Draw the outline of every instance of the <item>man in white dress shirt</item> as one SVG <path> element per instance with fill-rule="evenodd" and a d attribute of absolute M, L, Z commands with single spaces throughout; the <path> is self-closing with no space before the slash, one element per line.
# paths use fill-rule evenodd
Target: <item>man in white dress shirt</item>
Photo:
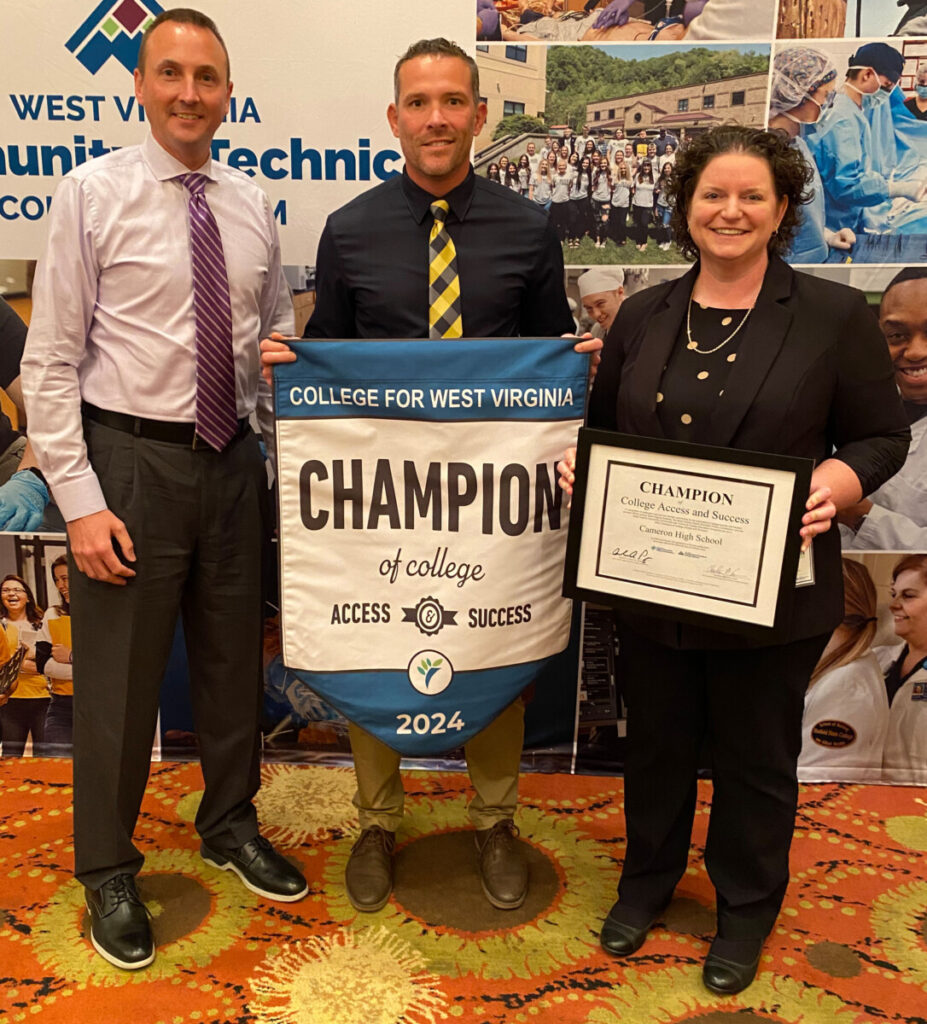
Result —
<path fill-rule="evenodd" d="M 60 184 L 51 211 L 48 250 L 37 271 L 33 316 L 21 370 L 37 458 L 67 523 L 74 651 L 74 781 L 75 873 L 86 889 L 93 945 L 104 958 L 123 969 L 143 968 L 155 958 L 149 916 L 134 884 L 144 858 L 131 840 L 147 779 L 160 687 L 178 616 L 182 612 L 205 791 L 196 819 L 206 863 L 238 874 L 248 888 L 268 898 L 292 902 L 308 891 L 303 876 L 259 835 L 253 799 L 259 785 L 259 712 L 261 696 L 261 544 L 267 488 L 259 442 L 247 423 L 252 411 L 269 416 L 268 392 L 259 395 L 259 338 L 274 330 L 293 333 L 292 305 L 280 264 L 279 243 L 268 199 L 245 175 L 210 159 L 211 140 L 227 111 L 232 88 L 227 50 L 212 20 L 196 11 L 178 8 L 159 15 L 145 33 L 135 77 L 136 94 L 151 131 L 141 146 L 124 148 L 75 168 Z M 215 411 L 207 386 L 224 389 Z"/>

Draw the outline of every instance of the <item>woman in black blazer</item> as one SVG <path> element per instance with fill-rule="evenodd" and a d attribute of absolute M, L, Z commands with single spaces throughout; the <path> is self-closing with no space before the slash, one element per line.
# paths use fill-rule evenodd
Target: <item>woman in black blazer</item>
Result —
<path fill-rule="evenodd" d="M 904 462 L 909 436 L 882 334 L 861 293 L 847 287 L 792 271 L 780 258 L 794 234 L 809 175 L 800 155 L 779 134 L 738 126 L 722 126 L 694 139 L 678 156 L 672 184 L 674 238 L 696 265 L 678 280 L 647 289 L 625 300 L 606 339 L 587 417 L 592 428 L 815 459 L 811 490 L 801 528 L 803 548 L 812 544 L 815 584 L 796 589 L 786 640 L 775 645 L 643 614 L 618 615 L 619 669 L 628 707 L 625 806 L 628 841 L 617 901 L 602 928 L 602 946 L 618 957 L 636 952 L 670 900 L 687 862 L 695 806 L 698 759 L 704 743 L 711 754 L 713 794 L 705 861 L 717 895 L 717 934 L 704 965 L 703 980 L 713 992 L 736 993 L 753 981 L 764 939 L 775 922 L 789 880 L 788 855 L 797 803 L 796 764 L 801 745 L 802 700 L 812 669 L 843 612 L 839 533 L 830 527 L 834 513 L 894 474 Z M 572 449 L 561 464 L 561 487 L 570 492 L 574 465 Z"/>

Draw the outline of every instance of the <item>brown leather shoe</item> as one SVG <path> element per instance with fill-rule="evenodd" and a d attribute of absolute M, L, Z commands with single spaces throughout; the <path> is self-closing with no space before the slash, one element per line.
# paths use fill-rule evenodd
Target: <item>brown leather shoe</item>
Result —
<path fill-rule="evenodd" d="M 505 819 L 498 822 L 489 829 L 476 831 L 476 843 L 479 856 L 479 871 L 484 894 L 493 906 L 500 909 L 516 909 L 522 905 L 526 897 L 528 885 L 528 871 L 524 850 L 517 838 L 519 832 L 512 819 Z"/>
<path fill-rule="evenodd" d="M 353 847 L 345 871 L 345 885 L 349 900 L 356 909 L 363 912 L 374 912 L 380 910 L 387 902 L 391 893 L 393 884 L 392 856 L 395 846 L 395 834 L 377 826 L 363 829 Z"/>

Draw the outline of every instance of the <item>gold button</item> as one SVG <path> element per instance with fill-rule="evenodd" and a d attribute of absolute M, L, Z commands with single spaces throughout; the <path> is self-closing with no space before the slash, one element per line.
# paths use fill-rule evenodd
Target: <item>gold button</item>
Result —
<path fill-rule="evenodd" d="M 719 390 L 719 397 L 723 395 L 724 394 L 724 390 L 723 388 L 720 392 Z"/>
<path fill-rule="evenodd" d="M 737 354 L 735 353 L 731 353 L 727 358 L 728 363 L 733 363 L 736 359 L 737 358 Z"/>
<path fill-rule="evenodd" d="M 692 341 L 688 342 L 687 347 L 687 349 L 691 350 L 697 348 L 697 341 Z"/>
<path fill-rule="evenodd" d="M 664 397 L 663 393 L 659 392 L 657 392 L 656 398 L 656 402 L 659 403 L 663 401 Z"/>
<path fill-rule="evenodd" d="M 728 316 L 723 318 L 721 322 L 722 326 L 726 326 L 732 323 L 732 316 Z"/>
<path fill-rule="evenodd" d="M 705 380 L 709 377 L 709 373 L 706 371 L 702 371 L 697 374 L 697 379 L 701 380 Z"/>
<path fill-rule="evenodd" d="M 681 422 L 685 425 L 691 424 L 693 419 L 691 415 L 687 413 L 683 413 L 680 418 Z"/>

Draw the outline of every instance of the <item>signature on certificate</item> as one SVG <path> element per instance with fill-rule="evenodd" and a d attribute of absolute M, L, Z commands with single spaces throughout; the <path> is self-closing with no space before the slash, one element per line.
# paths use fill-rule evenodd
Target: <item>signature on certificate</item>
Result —
<path fill-rule="evenodd" d="M 622 561 L 629 561 L 644 565 L 648 564 L 652 557 L 649 548 L 639 549 L 629 549 L 620 547 L 616 547 L 611 552 L 612 557 Z"/>
<path fill-rule="evenodd" d="M 713 577 L 726 580 L 730 582 L 745 583 L 749 581 L 749 574 L 737 568 L 718 564 L 712 564 L 706 570 L 706 574 Z"/>

